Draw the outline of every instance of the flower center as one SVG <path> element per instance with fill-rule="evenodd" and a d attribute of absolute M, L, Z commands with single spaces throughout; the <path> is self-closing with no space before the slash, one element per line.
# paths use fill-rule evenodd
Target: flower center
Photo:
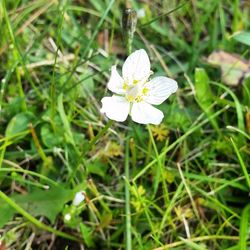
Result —
<path fill-rule="evenodd" d="M 126 99 L 130 102 L 140 102 L 144 100 L 144 98 L 147 94 L 149 89 L 144 86 L 146 85 L 138 82 L 133 82 L 133 85 L 129 85 L 125 83 L 123 85 L 123 89 L 127 90 L 125 95 Z"/>

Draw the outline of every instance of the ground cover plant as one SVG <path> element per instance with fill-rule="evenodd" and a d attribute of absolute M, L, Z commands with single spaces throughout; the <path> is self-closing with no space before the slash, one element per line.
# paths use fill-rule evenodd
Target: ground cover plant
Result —
<path fill-rule="evenodd" d="M 221 249 L 240 250 L 249 249 L 250 179 L 249 175 L 250 103 L 249 57 L 250 35 L 249 2 L 237 0 L 168 0 L 164 1 L 78 0 L 0 0 L 0 208 L 0 249 L 165 249 Z M 101 111 L 103 97 L 112 95 L 107 86 L 111 73 L 111 67 L 116 64 L 119 74 L 125 60 L 130 53 L 143 49 L 149 56 L 154 77 L 165 76 L 175 80 L 178 84 L 178 91 L 157 107 L 165 116 L 159 125 L 135 123 L 129 116 L 125 122 L 111 121 Z"/>

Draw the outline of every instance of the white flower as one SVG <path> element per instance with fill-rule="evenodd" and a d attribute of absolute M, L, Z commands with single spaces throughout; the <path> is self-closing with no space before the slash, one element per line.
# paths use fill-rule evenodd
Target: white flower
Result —
<path fill-rule="evenodd" d="M 109 90 L 116 94 L 111 97 L 105 97 L 101 99 L 102 105 L 101 112 L 106 114 L 107 118 L 120 122 L 124 122 L 127 118 L 128 114 L 130 114 L 133 121 L 143 124 L 153 124 L 157 125 L 160 124 L 164 116 L 162 112 L 151 105 L 158 105 L 164 102 L 171 94 L 176 92 L 178 87 L 177 83 L 175 80 L 162 76 L 156 77 L 151 80 L 148 79 L 152 73 L 150 69 L 150 63 L 149 58 L 145 50 L 141 49 L 132 53 L 125 61 L 122 68 L 122 78 L 116 70 L 116 66 L 112 66 L 111 71 L 111 76 L 107 86 Z"/>
<path fill-rule="evenodd" d="M 78 191 L 75 195 L 75 196 L 73 200 L 73 204 L 74 206 L 78 206 L 81 202 L 85 200 L 85 192 L 81 191 L 79 193 Z"/>

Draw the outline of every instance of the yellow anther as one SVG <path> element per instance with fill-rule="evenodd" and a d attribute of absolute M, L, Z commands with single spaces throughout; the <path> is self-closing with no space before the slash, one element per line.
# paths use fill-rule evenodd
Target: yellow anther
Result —
<path fill-rule="evenodd" d="M 128 89 L 128 84 L 126 83 L 124 83 L 122 87 L 125 91 L 126 90 Z"/>
<path fill-rule="evenodd" d="M 137 96 L 135 99 L 136 102 L 140 102 L 143 101 L 143 97 L 141 96 Z"/>
<path fill-rule="evenodd" d="M 144 87 L 142 91 L 142 94 L 145 95 L 148 93 L 149 89 L 145 87 Z"/>
<path fill-rule="evenodd" d="M 133 102 L 135 99 L 135 97 L 130 95 L 126 97 L 128 98 L 126 99 L 130 102 Z"/>

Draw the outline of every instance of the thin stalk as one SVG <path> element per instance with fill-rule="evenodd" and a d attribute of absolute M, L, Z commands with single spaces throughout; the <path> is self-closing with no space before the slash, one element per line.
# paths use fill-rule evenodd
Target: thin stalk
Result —
<path fill-rule="evenodd" d="M 58 186 L 59 184 L 51 179 L 49 179 L 49 178 L 45 176 L 32 171 L 20 168 L 0 168 L 0 173 L 3 172 L 12 172 L 10 173 L 16 172 L 25 173 L 23 174 L 34 176 L 46 181 L 52 185 L 54 186 Z M 11 165 L 10 162 L 6 160 L 4 160 L 4 162 L 5 164 L 13 166 L 11 162 Z"/>
<path fill-rule="evenodd" d="M 36 133 L 32 124 L 30 122 L 29 126 L 30 132 L 32 136 L 35 146 L 39 155 L 43 161 L 46 167 L 50 166 L 49 165 L 49 161 L 50 162 L 43 150 L 43 149 L 40 143 Z"/>
<path fill-rule="evenodd" d="M 60 13 L 60 15 L 58 25 L 58 30 L 56 38 L 56 45 L 57 47 L 55 52 L 55 56 L 53 68 L 52 79 L 50 87 L 50 92 L 51 110 L 51 120 L 54 121 L 54 117 L 56 112 L 56 84 L 55 79 L 56 67 L 58 58 L 59 50 L 61 42 L 61 36 L 64 19 L 64 16 L 66 7 L 65 4 L 62 8 L 62 10 L 59 9 Z M 57 5 L 59 6 L 61 5 Z"/>
<path fill-rule="evenodd" d="M 8 31 L 11 39 L 14 46 L 13 52 L 13 56 L 17 62 L 18 60 L 19 62 L 19 55 L 15 38 L 11 25 L 6 8 L 6 4 L 5 1 L 7 0 L 4 0 L 2 3 L 3 10 L 3 14 L 5 21 L 7 25 Z M 27 107 L 25 99 L 25 96 L 21 80 L 20 72 L 18 68 L 16 68 L 17 86 L 18 91 L 21 98 L 21 105 L 22 111 L 27 111 Z"/>
<path fill-rule="evenodd" d="M 166 183 L 164 179 L 164 169 L 162 167 L 163 162 L 162 159 L 159 158 L 159 155 L 157 147 L 155 143 L 151 129 L 149 125 L 147 125 L 148 133 L 149 131 L 150 140 L 153 146 L 155 152 L 157 163 L 158 168 L 156 174 L 156 184 L 154 188 L 154 196 L 155 196 L 158 189 L 159 183 L 162 182 L 164 192 L 164 196 L 165 202 L 169 202 L 169 198 L 168 189 Z"/>
<path fill-rule="evenodd" d="M 98 133 L 90 142 L 88 146 L 87 150 L 90 150 L 94 145 L 107 131 L 112 125 L 114 121 L 113 120 L 109 120 L 108 122 L 102 130 L 98 132 Z"/>
<path fill-rule="evenodd" d="M 206 236 L 203 236 L 192 238 L 189 239 L 190 242 L 200 242 L 204 241 L 219 240 L 233 240 L 237 241 L 239 240 L 239 236 L 235 236 L 221 235 L 210 235 Z M 185 244 L 185 242 L 183 241 L 177 241 L 179 242 L 174 242 L 163 246 L 158 248 L 154 248 L 153 250 L 163 250 L 172 249 L 174 247 L 180 246 Z"/>
<path fill-rule="evenodd" d="M 232 144 L 235 151 L 241 167 L 242 167 L 242 170 L 244 175 L 249 189 L 250 189 L 250 181 L 249 172 L 248 174 L 247 166 L 246 166 L 242 157 L 233 139 L 231 137 L 230 139 Z"/>
<path fill-rule="evenodd" d="M 125 207 L 126 225 L 126 245 L 125 249 L 127 250 L 131 250 L 132 249 L 131 232 L 131 218 L 130 201 L 130 197 L 129 182 L 130 178 L 129 167 L 129 138 L 128 136 L 126 140 L 125 151 Z"/>

